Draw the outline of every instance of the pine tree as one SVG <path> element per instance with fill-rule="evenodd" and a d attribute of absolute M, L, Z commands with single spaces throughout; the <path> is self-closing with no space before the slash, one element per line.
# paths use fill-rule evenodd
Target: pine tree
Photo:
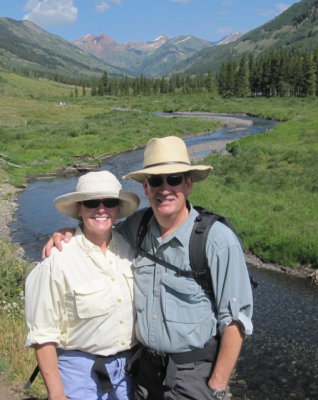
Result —
<path fill-rule="evenodd" d="M 249 76 L 249 65 L 248 60 L 246 56 L 243 56 L 240 61 L 238 70 L 236 76 L 236 96 L 239 97 L 247 97 L 251 95 Z"/>
<path fill-rule="evenodd" d="M 303 65 L 304 76 L 303 91 L 303 95 L 306 96 L 314 96 L 316 93 L 317 86 L 316 75 L 316 68 L 314 62 L 314 58 L 313 53 L 310 52 L 305 55 Z"/>

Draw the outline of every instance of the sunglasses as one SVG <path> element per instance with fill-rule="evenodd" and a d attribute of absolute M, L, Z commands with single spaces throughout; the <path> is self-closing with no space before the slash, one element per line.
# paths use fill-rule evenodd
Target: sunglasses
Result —
<path fill-rule="evenodd" d="M 148 184 L 152 187 L 159 187 L 163 184 L 164 180 L 164 176 L 166 181 L 169 186 L 177 186 L 181 184 L 183 182 L 184 176 L 183 174 L 180 174 L 176 175 L 165 175 L 167 176 L 161 175 L 152 175 L 147 178 L 146 177 Z"/>
<path fill-rule="evenodd" d="M 108 198 L 106 199 L 100 199 L 86 200 L 81 202 L 86 208 L 90 208 L 91 209 L 99 207 L 100 204 L 104 204 L 102 205 L 106 208 L 113 208 L 118 206 L 120 202 L 120 200 L 116 198 Z"/>

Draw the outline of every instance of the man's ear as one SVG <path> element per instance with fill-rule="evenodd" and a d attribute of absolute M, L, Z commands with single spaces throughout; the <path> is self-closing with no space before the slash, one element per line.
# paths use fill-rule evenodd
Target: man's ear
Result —
<path fill-rule="evenodd" d="M 147 197 L 148 195 L 148 187 L 147 183 L 146 178 L 144 178 L 142 183 L 144 191 L 144 193 Z"/>
<path fill-rule="evenodd" d="M 187 177 L 186 178 L 185 182 L 186 186 L 186 195 L 189 196 L 192 190 L 193 183 L 193 179 L 191 175 Z"/>

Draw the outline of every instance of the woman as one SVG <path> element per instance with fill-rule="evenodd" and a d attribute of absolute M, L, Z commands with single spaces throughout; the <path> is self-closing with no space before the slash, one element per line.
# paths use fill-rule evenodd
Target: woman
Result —
<path fill-rule="evenodd" d="M 125 375 L 124 368 L 126 362 L 132 354 L 132 349 L 137 343 L 134 333 L 133 278 L 131 269 L 132 249 L 120 234 L 111 229 L 118 218 L 126 217 L 137 209 L 140 201 L 135 194 L 122 191 L 120 184 L 114 175 L 106 171 L 88 173 L 80 177 L 75 192 L 58 197 L 55 201 L 56 208 L 62 213 L 81 221 L 74 236 L 61 252 L 54 250 L 51 256 L 35 267 L 27 277 L 25 291 L 25 313 L 28 330 L 25 347 L 35 347 L 37 360 L 51 400 L 62 400 L 66 399 L 79 400 L 124 400 L 131 399 L 133 390 L 131 378 Z"/>

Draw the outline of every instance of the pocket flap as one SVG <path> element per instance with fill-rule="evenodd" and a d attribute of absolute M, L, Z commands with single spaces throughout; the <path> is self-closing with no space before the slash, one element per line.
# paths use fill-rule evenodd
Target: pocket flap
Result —
<path fill-rule="evenodd" d="M 163 274 L 162 279 L 163 284 L 180 293 L 186 295 L 194 295 L 198 293 L 199 289 L 199 287 L 195 280 L 191 278 L 179 277 L 169 274 Z"/>
<path fill-rule="evenodd" d="M 95 279 L 97 280 L 90 281 L 80 285 L 73 287 L 73 290 L 75 294 L 84 295 L 96 293 L 105 290 L 105 289 L 107 285 L 105 280 L 103 279 Z"/>

